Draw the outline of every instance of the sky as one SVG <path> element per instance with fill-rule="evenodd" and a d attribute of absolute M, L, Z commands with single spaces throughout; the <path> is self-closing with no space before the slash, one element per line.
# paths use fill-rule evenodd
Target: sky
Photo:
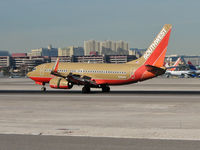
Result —
<path fill-rule="evenodd" d="M 172 30 L 167 53 L 168 54 L 200 55 L 200 29 L 199 31 L 200 23 L 200 0 L 0 0 L 0 50 L 8 50 L 10 53 L 15 52 L 29 52 L 34 48 L 47 47 L 47 45 L 51 44 L 55 47 L 79 46 L 83 46 L 83 41 L 92 39 L 101 41 L 106 40 L 124 40 L 129 43 L 129 47 L 136 48 L 147 48 L 161 29 L 164 24 L 172 24 Z"/>

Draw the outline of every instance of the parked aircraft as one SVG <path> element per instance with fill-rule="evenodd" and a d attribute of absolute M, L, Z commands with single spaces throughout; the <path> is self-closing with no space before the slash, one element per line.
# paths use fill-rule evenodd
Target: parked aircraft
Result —
<path fill-rule="evenodd" d="M 178 66 L 179 62 L 180 62 L 181 58 L 178 58 L 177 60 L 171 69 L 166 71 L 166 73 L 165 73 L 167 77 L 172 76 L 187 77 L 198 77 L 200 74 L 200 70 L 197 70 L 195 66 L 189 61 L 188 60 L 189 70 L 179 70 L 175 71 L 175 70 Z"/>
<path fill-rule="evenodd" d="M 169 69 L 167 70 L 166 71 L 165 73 L 168 78 L 171 74 L 172 77 L 172 75 L 176 75 L 176 71 L 175 71 L 181 60 L 181 57 L 179 57 L 176 61 L 172 67 L 167 66 L 165 67 Z"/>
<path fill-rule="evenodd" d="M 149 47 L 146 51 L 143 56 L 136 60 L 131 61 L 125 64 L 103 64 L 81 63 L 69 63 L 59 62 L 58 58 L 55 64 L 51 63 L 42 64 L 34 68 L 35 69 L 26 75 L 33 80 L 34 80 L 36 84 L 42 85 L 44 86 L 40 89 L 44 91 L 46 90 L 45 84 L 48 82 L 51 88 L 64 89 L 71 89 L 75 85 L 83 85 L 82 93 L 89 93 L 91 88 L 101 88 L 103 92 L 110 92 L 110 85 L 121 85 L 139 82 L 156 77 L 165 73 L 166 69 L 163 65 L 171 30 L 172 26 L 170 24 L 166 24 L 162 29 Z"/>
<path fill-rule="evenodd" d="M 188 64 L 191 71 L 191 74 L 195 77 L 199 77 L 200 75 L 200 70 L 196 70 L 198 69 L 189 61 L 188 60 Z"/>

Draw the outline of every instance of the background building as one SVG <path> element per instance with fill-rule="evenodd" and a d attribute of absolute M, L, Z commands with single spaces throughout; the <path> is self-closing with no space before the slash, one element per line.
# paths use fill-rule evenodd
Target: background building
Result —
<path fill-rule="evenodd" d="M 11 56 L 12 58 L 21 57 L 27 57 L 27 53 L 12 53 Z"/>
<path fill-rule="evenodd" d="M 30 54 L 28 55 L 33 56 L 43 56 L 54 57 L 58 56 L 58 49 L 56 48 L 52 48 L 52 45 L 49 45 L 48 48 L 44 48 L 32 49 Z"/>
<path fill-rule="evenodd" d="M 32 49 L 31 52 L 31 56 L 49 56 L 49 50 L 46 48 L 39 48 L 37 49 Z"/>
<path fill-rule="evenodd" d="M 84 51 L 83 47 L 79 47 L 69 46 L 71 47 L 59 48 L 58 50 L 58 54 L 59 58 L 61 56 L 71 56 L 69 57 L 76 56 L 83 56 L 84 55 Z"/>
<path fill-rule="evenodd" d="M 6 67 L 10 67 L 10 56 L 0 56 L 0 68 Z"/>
<path fill-rule="evenodd" d="M 67 56 L 58 56 L 58 57 L 51 57 L 51 62 L 56 62 L 57 58 L 59 57 L 59 63 L 60 62 L 72 62 L 72 58 L 74 57 Z"/>
<path fill-rule="evenodd" d="M 9 73 L 10 69 L 10 64 L 11 66 L 10 62 L 10 58 L 9 53 L 8 51 L 4 51 L 0 50 L 0 77 L 7 76 L 9 76 L 10 72 Z"/>
<path fill-rule="evenodd" d="M 110 55 L 112 56 L 107 56 L 107 62 L 110 63 L 116 63 L 117 64 L 122 63 L 126 63 L 133 60 L 137 59 L 135 55 L 112 55 L 114 56 Z"/>
<path fill-rule="evenodd" d="M 53 48 L 52 45 L 50 45 L 48 46 L 49 54 L 50 57 L 54 57 L 58 56 L 58 49 L 57 48 Z"/>
<path fill-rule="evenodd" d="M 129 53 L 129 55 L 134 55 L 138 58 L 139 58 L 143 55 L 146 50 L 146 49 L 130 48 Z"/>
<path fill-rule="evenodd" d="M 74 58 L 74 62 L 81 62 L 84 63 L 82 62 L 89 63 L 104 63 L 105 61 L 105 56 L 101 55 L 89 55 L 85 56 L 77 56 Z"/>
<path fill-rule="evenodd" d="M 100 55 L 100 42 L 99 42 L 95 40 L 87 40 L 89 41 L 84 41 L 84 55 L 90 55 L 91 52 L 98 52 Z"/>
<path fill-rule="evenodd" d="M 4 51 L 0 50 L 0 56 L 9 56 L 9 52 L 8 51 Z"/>
<path fill-rule="evenodd" d="M 17 69 L 21 68 L 23 66 L 24 68 L 25 66 L 27 70 L 31 70 L 36 66 L 43 63 L 49 62 L 49 58 L 48 57 L 38 56 L 27 56 L 27 53 L 13 53 L 11 59 L 12 68 Z"/>
<path fill-rule="evenodd" d="M 99 55 L 128 55 L 129 52 L 128 51 L 129 47 L 127 42 L 123 41 L 112 41 L 108 40 L 100 42 L 95 40 L 91 40 L 87 41 L 84 41 L 84 47 L 85 55 L 90 55 L 90 54 L 95 52 Z"/>

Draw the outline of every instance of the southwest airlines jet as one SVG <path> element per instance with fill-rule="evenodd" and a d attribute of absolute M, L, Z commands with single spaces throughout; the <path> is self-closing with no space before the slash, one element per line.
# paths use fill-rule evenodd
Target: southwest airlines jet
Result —
<path fill-rule="evenodd" d="M 89 93 L 91 88 L 101 88 L 103 92 L 110 92 L 110 86 L 115 85 L 121 85 L 139 82 L 156 77 L 165 73 L 166 69 L 163 65 L 171 30 L 172 26 L 170 24 L 166 24 L 161 30 L 157 36 L 149 47 L 146 51 L 143 56 L 136 60 L 134 60 L 124 64 L 106 64 L 74 63 L 70 63 L 60 62 L 59 64 L 59 59 L 57 59 L 56 63 L 50 63 L 42 64 L 36 67 L 32 71 L 27 74 L 28 77 L 35 81 L 36 84 L 43 85 L 41 89 L 42 91 L 46 91 L 45 84 L 48 82 L 51 88 L 62 89 L 71 89 L 75 85 L 83 85 L 82 93 Z"/>

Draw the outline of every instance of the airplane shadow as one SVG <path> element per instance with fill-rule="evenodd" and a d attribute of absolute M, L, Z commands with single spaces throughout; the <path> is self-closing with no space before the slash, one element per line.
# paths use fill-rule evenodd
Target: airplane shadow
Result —
<path fill-rule="evenodd" d="M 178 90 L 174 91 L 166 90 L 150 90 L 152 91 L 146 90 L 142 90 L 128 91 L 122 90 L 124 91 L 114 91 L 114 90 L 107 93 L 103 93 L 100 91 L 92 91 L 88 94 L 85 95 L 89 95 L 91 94 L 108 95 L 125 95 L 129 94 L 133 95 L 137 94 L 142 95 L 200 95 L 200 91 L 184 91 Z M 0 95 L 3 94 L 73 94 L 78 94 L 82 95 L 81 89 L 80 91 L 75 91 L 71 90 L 67 91 L 63 91 L 59 90 L 42 92 L 43 91 L 37 90 L 0 90 Z"/>

